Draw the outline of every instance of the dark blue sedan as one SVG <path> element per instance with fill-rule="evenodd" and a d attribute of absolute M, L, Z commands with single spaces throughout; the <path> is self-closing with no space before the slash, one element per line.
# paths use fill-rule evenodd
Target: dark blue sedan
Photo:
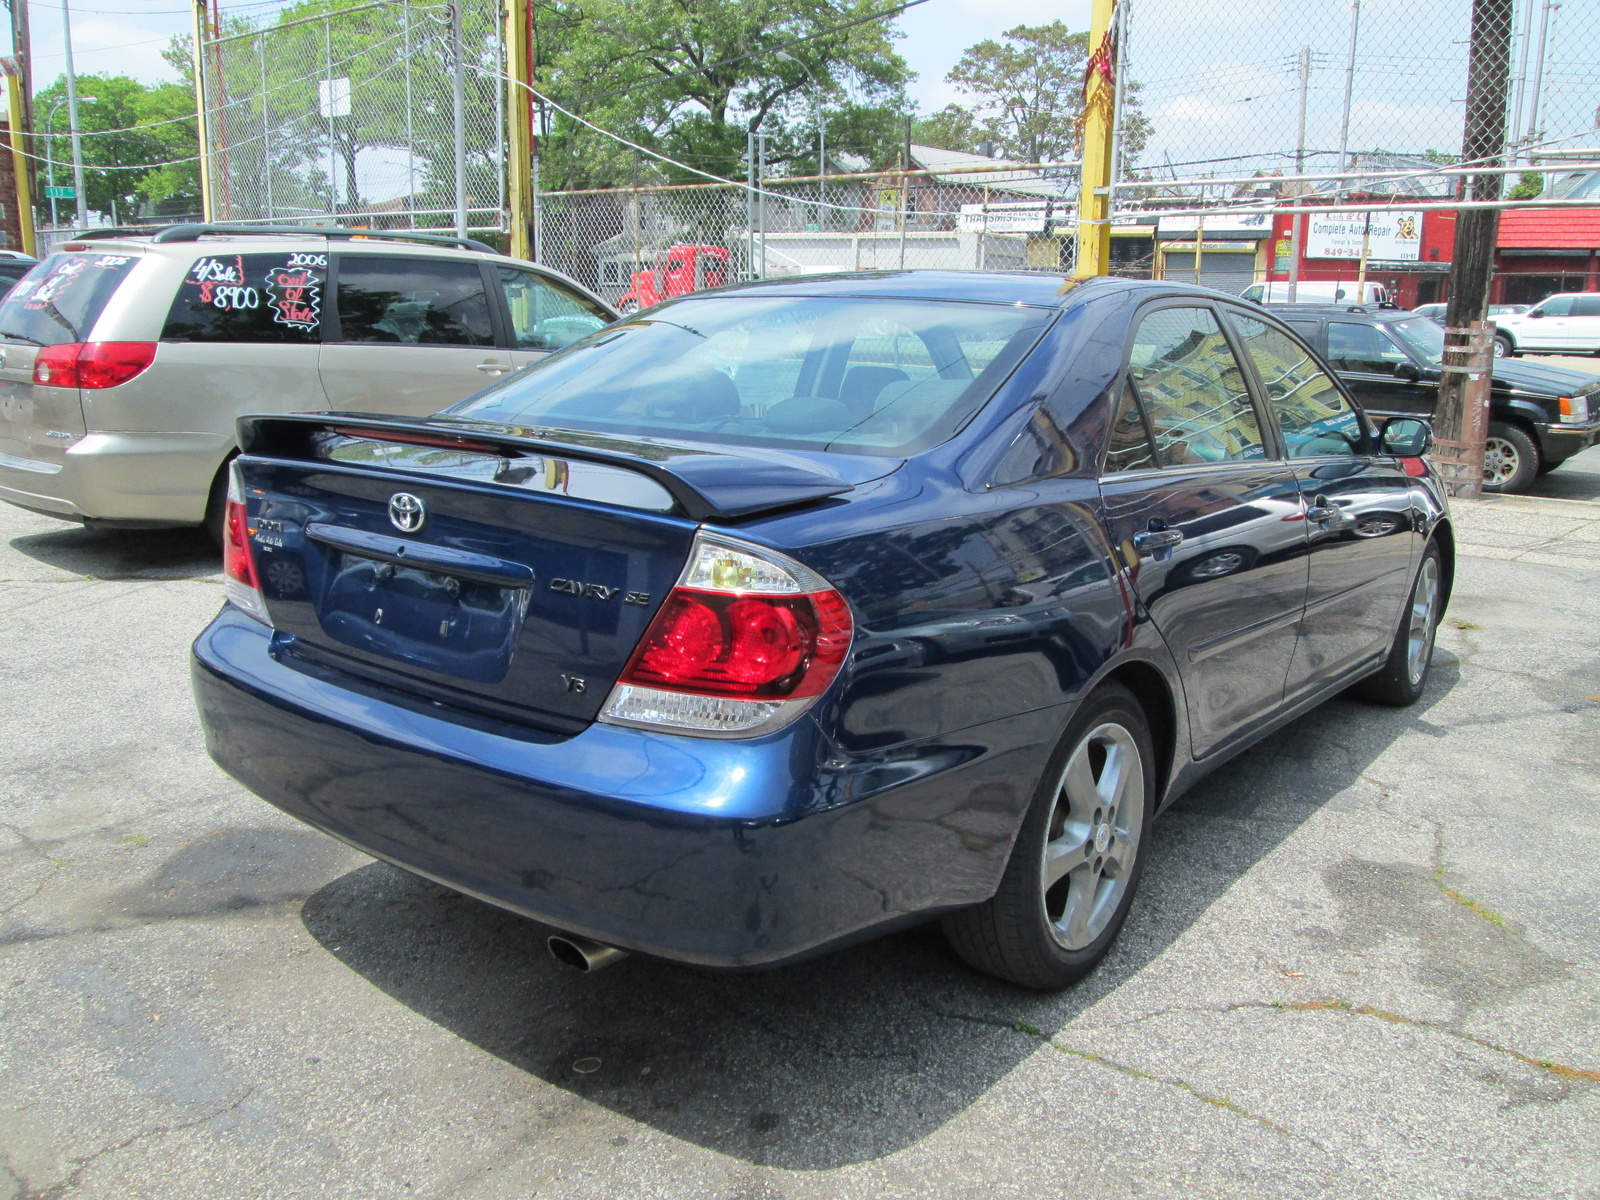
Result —
<path fill-rule="evenodd" d="M 1400 418 L 1377 430 L 1314 354 L 1276 317 L 1225 294 L 1175 284 L 1017 274 L 906 272 L 797 279 L 701 292 L 628 317 L 426 421 L 347 413 L 245 418 L 227 506 L 227 606 L 194 645 L 193 681 L 212 756 L 235 778 L 285 811 L 388 862 L 557 928 L 557 953 L 590 967 L 629 951 L 714 967 L 774 965 L 936 916 L 973 966 L 1036 989 L 1069 985 L 1102 956 L 1129 912 L 1153 816 L 1206 772 L 1343 688 L 1395 706 L 1420 696 L 1455 564 L 1451 527 L 1422 422 Z"/>

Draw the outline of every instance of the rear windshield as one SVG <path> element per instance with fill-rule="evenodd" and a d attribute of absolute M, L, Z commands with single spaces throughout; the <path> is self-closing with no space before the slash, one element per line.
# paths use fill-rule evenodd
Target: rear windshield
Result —
<path fill-rule="evenodd" d="M 687 299 L 598 332 L 447 411 L 487 420 L 617 433 L 870 454 L 911 453 L 946 439 L 989 398 L 1054 317 L 1054 310 L 1026 306 L 896 299 L 724 296 Z"/>
<path fill-rule="evenodd" d="M 119 284 L 140 260 L 137 256 L 85 253 L 53 254 L 33 267 L 0 302 L 0 336 L 45 346 L 84 341 Z"/>

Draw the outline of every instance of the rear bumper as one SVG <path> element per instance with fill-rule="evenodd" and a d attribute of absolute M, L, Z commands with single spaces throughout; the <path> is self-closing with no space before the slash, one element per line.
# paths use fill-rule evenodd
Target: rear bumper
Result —
<path fill-rule="evenodd" d="M 211 483 L 232 442 L 225 435 L 204 433 L 92 432 L 73 442 L 57 462 L 36 461 L 11 453 L 0 454 L 0 500 L 70 520 L 102 520 L 108 523 L 147 526 L 200 524 L 204 519 Z"/>
<path fill-rule="evenodd" d="M 267 629 L 229 608 L 195 642 L 191 675 L 210 754 L 235 779 L 290 814 L 380 858 L 491 903 L 602 942 L 668 959 L 721 967 L 771 965 L 987 898 L 998 884 L 1020 817 L 1065 717 L 1055 708 L 870 756 L 843 756 L 830 746 L 809 717 L 769 738 L 739 743 L 663 735 L 596 724 L 568 739 L 475 729 L 296 669 Z"/>

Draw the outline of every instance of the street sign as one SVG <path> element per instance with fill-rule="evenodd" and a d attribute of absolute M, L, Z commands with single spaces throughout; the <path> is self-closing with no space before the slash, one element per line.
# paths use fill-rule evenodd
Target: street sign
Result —
<path fill-rule="evenodd" d="M 72 199 L 76 197 L 75 187 L 69 186 L 48 186 L 44 187 L 44 196 L 48 199 Z"/>

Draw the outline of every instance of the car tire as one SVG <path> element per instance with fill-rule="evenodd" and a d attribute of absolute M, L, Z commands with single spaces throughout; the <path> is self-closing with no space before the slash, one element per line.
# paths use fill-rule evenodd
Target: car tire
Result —
<path fill-rule="evenodd" d="M 1381 669 L 1355 686 L 1357 696 L 1374 703 L 1394 707 L 1409 707 L 1420 698 L 1425 688 L 1438 625 L 1444 606 L 1442 555 L 1436 543 L 1430 541 L 1423 555 L 1394 639 Z"/>
<path fill-rule="evenodd" d="M 1156 766 L 1148 720 L 1136 698 L 1121 685 L 1107 683 L 1081 702 L 1038 784 L 995 895 L 982 905 L 944 917 L 945 936 L 957 954 L 976 969 L 1030 989 L 1059 990 L 1079 980 L 1093 968 L 1117 937 L 1138 886 L 1154 808 Z"/>
<path fill-rule="evenodd" d="M 1484 491 L 1494 493 L 1514 493 L 1526 490 L 1538 473 L 1540 454 L 1534 441 L 1520 426 L 1501 422 L 1490 422 L 1485 446 Z"/>
<path fill-rule="evenodd" d="M 1508 335 L 1498 332 L 1494 337 L 1493 354 L 1495 358 L 1508 357 L 1515 357 L 1517 353 L 1514 343 Z"/>

